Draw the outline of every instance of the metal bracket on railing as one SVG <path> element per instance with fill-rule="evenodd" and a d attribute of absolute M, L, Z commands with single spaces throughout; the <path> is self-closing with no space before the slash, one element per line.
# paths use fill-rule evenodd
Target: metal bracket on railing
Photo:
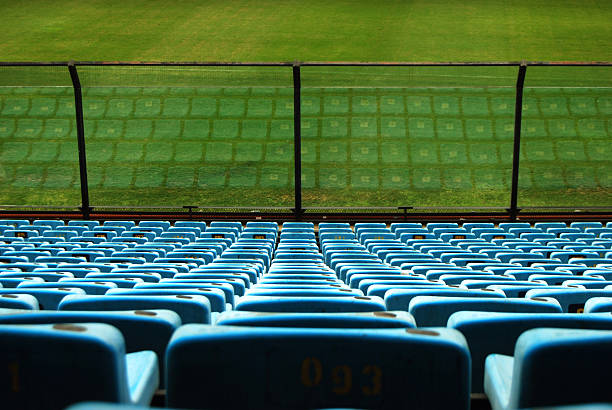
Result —
<path fill-rule="evenodd" d="M 193 219 L 193 210 L 199 208 L 198 206 L 184 206 L 181 208 L 187 209 L 188 211 L 189 218 L 190 220 Z"/>
<path fill-rule="evenodd" d="M 415 209 L 413 207 L 409 206 L 401 206 L 397 208 L 403 211 L 403 214 L 404 220 L 407 220 L 408 213 L 408 209 L 409 210 Z"/>

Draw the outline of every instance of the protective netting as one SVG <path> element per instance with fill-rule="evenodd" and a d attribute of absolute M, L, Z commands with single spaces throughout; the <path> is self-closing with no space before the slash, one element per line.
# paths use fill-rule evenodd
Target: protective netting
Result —
<path fill-rule="evenodd" d="M 512 161 L 512 148 L 517 67 L 470 67 L 302 67 L 302 147 L 304 207 L 393 206 L 440 207 L 507 207 L 509 202 Z"/>
<path fill-rule="evenodd" d="M 88 156 L 91 206 L 178 206 L 193 205 L 203 207 L 223 206 L 244 207 L 293 206 L 293 91 L 291 67 L 114 67 L 86 66 L 78 68 L 84 93 L 85 132 Z"/>
<path fill-rule="evenodd" d="M 519 207 L 570 207 L 578 209 L 585 207 L 612 207 L 612 67 L 528 67 L 523 105 L 522 142 L 519 188 Z"/>
<path fill-rule="evenodd" d="M 76 207 L 81 203 L 74 98 L 72 83 L 66 66 L 41 66 L 37 67 L 0 67 L 0 205 L 37 205 L 53 207 Z"/>
<path fill-rule="evenodd" d="M 444 209 L 455 207 L 507 208 L 510 202 L 517 66 L 305 66 L 301 68 L 302 195 L 304 208 L 343 208 L 426 207 Z M 77 65 L 82 88 L 90 202 L 92 206 L 268 208 L 294 207 L 294 117 L 292 67 L 202 66 L 157 66 Z M 612 66 L 528 66 L 524 94 L 518 207 L 571 207 L 576 209 L 612 206 Z M 81 203 L 74 98 L 68 67 L 64 66 L 0 66 L 0 205 L 74 207 Z"/>

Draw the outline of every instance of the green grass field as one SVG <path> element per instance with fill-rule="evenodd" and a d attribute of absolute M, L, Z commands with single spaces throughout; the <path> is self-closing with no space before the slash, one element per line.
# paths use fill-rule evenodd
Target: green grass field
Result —
<path fill-rule="evenodd" d="M 75 60 L 216 61 L 494 61 L 520 60 L 603 61 L 612 60 L 612 50 L 609 46 L 612 35 L 612 3 L 605 0 L 468 0 L 383 0 L 379 1 L 359 0 L 179 0 L 170 2 L 155 0 L 57 0 L 1 0 L 0 24 L 3 28 L 0 54 L 3 61 Z"/>
<path fill-rule="evenodd" d="M 513 2 L 367 1 L 179 1 L 168 4 L 156 1 L 26 2 L 0 2 L 0 20 L 5 28 L 0 46 L 3 61 L 70 60 L 223 61 L 479 61 L 528 60 L 611 61 L 612 4 L 600 1 Z M 302 176 L 304 207 L 397 206 L 458 207 L 505 207 L 509 206 L 514 90 L 517 67 L 419 68 L 306 68 L 302 68 Z M 91 205 L 96 206 L 200 206 L 293 207 L 293 111 L 290 69 L 79 67 L 83 88 Z M 610 206 L 612 183 L 612 68 L 535 68 L 528 69 L 524 106 L 519 206 Z M 73 97 L 65 67 L 47 69 L 0 69 L 0 204 L 18 205 L 72 206 L 80 203 Z"/>

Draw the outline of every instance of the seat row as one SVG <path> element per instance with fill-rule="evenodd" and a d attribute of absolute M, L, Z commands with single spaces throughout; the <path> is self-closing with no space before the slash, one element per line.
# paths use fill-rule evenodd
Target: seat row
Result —
<path fill-rule="evenodd" d="M 515 355 L 516 367 L 528 366 L 531 355 L 518 350 L 525 331 L 540 332 L 542 327 L 610 330 L 612 295 L 606 276 L 611 273 L 609 229 L 601 223 L 547 224 L 432 224 L 322 223 L 283 223 L 257 222 L 244 225 L 232 222 L 188 223 L 113 221 L 109 222 L 5 221 L 6 231 L 35 232 L 31 235 L 2 236 L 0 260 L 2 264 L 0 306 L 30 310 L 4 310 L 0 316 L 0 328 L 7 326 L 16 334 L 35 323 L 37 327 L 18 343 L 40 349 L 44 335 L 87 334 L 90 322 L 104 323 L 95 333 L 103 340 L 107 335 L 119 347 L 116 328 L 124 336 L 128 357 L 118 350 L 129 371 L 108 379 L 123 393 L 107 400 L 146 404 L 157 387 L 166 388 L 169 407 L 256 408 L 374 407 L 468 408 L 471 393 L 486 392 L 495 408 L 585 401 L 585 384 L 574 384 L 574 389 L 556 401 L 551 399 L 550 388 L 523 382 L 521 372 L 513 371 L 508 358 L 498 358 L 490 354 Z M 72 225 L 96 234 L 70 237 L 44 236 L 47 231 L 69 232 Z M 10 384 L 17 393 L 26 370 L 10 370 Z M 598 335 L 563 330 L 574 344 Z M 99 395 L 73 394 L 57 389 L 72 401 L 101 399 Z M 549 335 L 532 337 L 525 344 L 539 350 Z M 7 363 L 7 368 L 29 369 L 26 358 Z M 594 356 L 584 353 L 591 369 L 599 369 Z M 130 381 L 130 369 L 137 369 L 143 377 Z M 513 386 L 526 385 L 506 396 L 511 378 Z M 30 390 L 46 385 L 32 380 Z M 596 383 L 594 398 L 603 398 Z M 70 261 L 38 258 L 78 258 Z M 38 400 L 16 395 L 14 400 Z"/>
<path fill-rule="evenodd" d="M 77 401 L 95 400 L 148 405 L 159 386 L 167 386 L 167 406 L 180 408 L 314 408 L 337 406 L 360 408 L 395 408 L 404 406 L 431 409 L 455 408 L 468 410 L 473 380 L 477 373 L 494 410 L 586 402 L 603 402 L 611 400 L 605 377 L 611 364 L 612 320 L 608 315 L 576 315 L 461 312 L 454 315 L 448 327 L 415 328 L 400 315 L 332 314 L 253 315 L 254 324 L 180 325 L 178 318 L 169 311 L 109 312 L 105 314 L 76 312 L 66 315 L 1 311 L 0 344 L 4 353 L 0 361 L 8 371 L 3 387 L 4 401 L 8 408 L 62 408 Z M 576 378 L 576 372 L 590 376 Z M 351 322 L 351 327 L 336 326 Z"/>

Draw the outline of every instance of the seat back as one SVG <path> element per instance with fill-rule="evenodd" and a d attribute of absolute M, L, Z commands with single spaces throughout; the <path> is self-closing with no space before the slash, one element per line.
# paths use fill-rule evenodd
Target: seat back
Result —
<path fill-rule="evenodd" d="M 514 367 L 509 405 L 512 408 L 522 408 L 591 402 L 612 402 L 612 391 L 609 387 L 609 370 L 612 365 L 612 331 L 605 330 L 547 329 L 534 329 L 526 332 L 517 340 L 514 356 Z M 584 378 L 577 375 L 589 375 Z"/>
<path fill-rule="evenodd" d="M 224 326 L 216 327 L 189 325 L 182 327 L 174 334 L 167 351 L 168 376 L 167 403 L 169 407 L 190 408 L 202 406 L 203 396 L 209 408 L 242 409 L 268 409 L 342 407 L 394 409 L 398 408 L 447 409 L 467 409 L 469 405 L 469 354 L 463 338 L 459 332 L 444 328 L 426 329 L 308 329 L 257 328 Z M 197 374 L 211 375 L 204 384 Z"/>
<path fill-rule="evenodd" d="M 451 314 L 446 326 L 459 330 L 465 336 L 470 349 L 472 360 L 472 393 L 484 393 L 483 384 L 485 360 L 488 355 L 494 353 L 508 355 L 513 354 L 516 341 L 523 332 L 534 328 L 547 327 L 587 329 L 605 329 L 612 330 L 612 317 L 608 314 L 568 314 L 546 313 L 478 312 L 462 311 Z"/>
<path fill-rule="evenodd" d="M 0 325 L 0 366 L 8 371 L 4 373 L 2 387 L 3 405 L 7 408 L 30 408 L 61 409 L 72 403 L 85 400 L 96 400 L 129 403 L 130 399 L 126 370 L 124 339 L 118 329 L 105 324 L 60 324 L 48 325 Z"/>

